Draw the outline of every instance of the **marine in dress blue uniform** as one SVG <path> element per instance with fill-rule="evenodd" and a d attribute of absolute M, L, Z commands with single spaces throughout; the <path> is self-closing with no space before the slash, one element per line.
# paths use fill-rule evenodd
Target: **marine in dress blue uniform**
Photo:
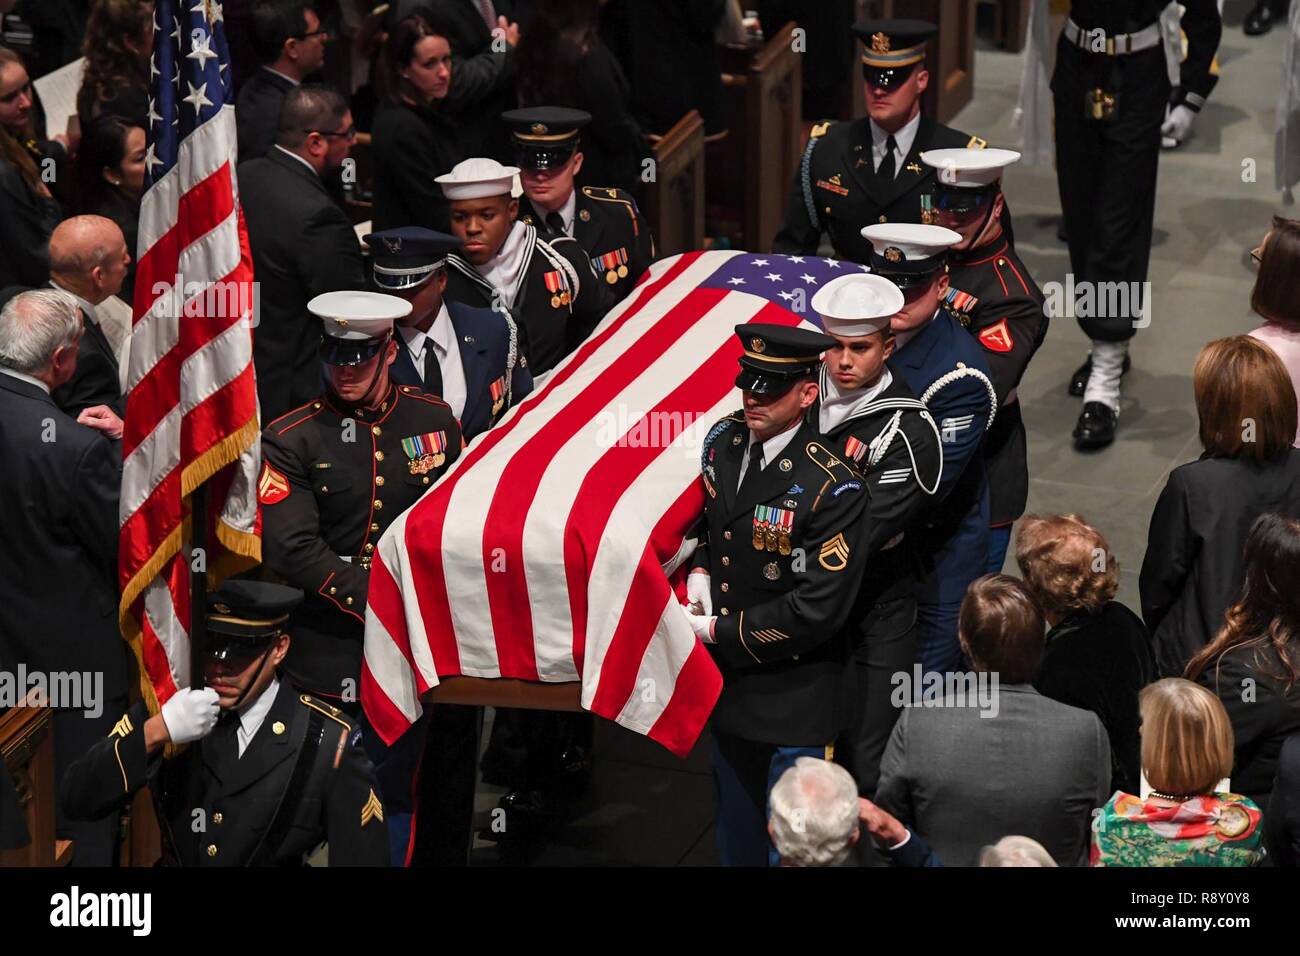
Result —
<path fill-rule="evenodd" d="M 1001 185 L 1003 170 L 1021 158 L 1018 152 L 1001 149 L 948 149 L 923 152 L 921 160 L 936 170 L 937 180 L 932 200 L 938 224 L 959 232 L 964 240 L 949 254 L 949 287 L 943 303 L 959 319 L 983 349 L 998 398 L 998 412 L 983 445 L 989 484 L 991 525 L 988 572 L 1002 571 L 1014 521 L 1024 513 L 1028 495 L 1027 440 L 1018 392 L 1026 368 L 1047 335 L 1048 321 L 1043 294 L 1002 227 L 1001 218 L 1005 208 Z"/>
<path fill-rule="evenodd" d="M 890 279 L 905 293 L 905 318 L 893 321 L 897 346 L 889 366 L 925 404 L 937 424 L 941 438 L 942 470 L 935 502 L 913 529 L 925 576 L 918 593 L 917 661 L 928 671 L 947 672 L 962 669 L 963 656 L 957 638 L 957 615 L 968 585 L 984 572 L 988 549 L 989 505 L 981 443 L 997 409 L 996 396 L 983 350 L 941 302 L 947 289 L 946 250 L 961 239 L 957 233 L 936 225 L 878 224 L 862 230 L 873 246 L 872 272 Z"/>
<path fill-rule="evenodd" d="M 836 747 L 837 760 L 850 768 L 864 796 L 874 795 L 881 757 L 899 711 L 892 705 L 893 675 L 911 669 L 916 649 L 916 595 L 922 575 L 911 526 L 924 515 L 938 490 L 942 459 L 940 434 L 928 409 L 887 365 L 895 344 L 890 320 L 903 308 L 904 298 L 898 287 L 882 276 L 856 273 L 835 278 L 817 291 L 810 304 L 837 345 L 825 354 L 819 380 L 819 396 L 811 415 L 837 455 L 860 469 L 870 495 L 866 571 L 848 623 L 850 655 L 846 685 L 848 721 Z"/>
<path fill-rule="evenodd" d="M 861 473 L 831 450 L 806 414 L 817 394 L 816 375 L 821 352 L 835 343 L 829 337 L 807 329 L 756 323 L 736 327 L 744 349 L 736 384 L 744 394 L 744 408 L 713 425 L 702 449 L 702 479 L 706 493 L 703 543 L 696 551 L 688 581 L 688 618 L 696 635 L 705 642 L 722 672 L 724 686 L 711 718 L 718 803 L 717 836 L 722 864 L 760 866 L 779 862 L 766 832 L 767 796 L 776 780 L 800 755 L 830 759 L 843 719 L 841 692 L 847 650 L 843 630 L 859 584 L 864 564 L 868 496 Z"/>
<path fill-rule="evenodd" d="M 530 393 L 533 385 L 525 357 L 519 352 L 518 331 L 509 314 L 444 299 L 447 282 L 446 257 L 462 245 L 458 238 L 421 227 L 412 226 L 369 234 L 364 238 L 371 251 L 373 284 L 379 291 L 405 299 L 413 305 L 411 313 L 397 321 L 396 332 L 401 347 L 389 374 L 395 384 L 415 386 L 446 401 L 459 421 L 466 443 L 496 424 L 507 411 Z"/>

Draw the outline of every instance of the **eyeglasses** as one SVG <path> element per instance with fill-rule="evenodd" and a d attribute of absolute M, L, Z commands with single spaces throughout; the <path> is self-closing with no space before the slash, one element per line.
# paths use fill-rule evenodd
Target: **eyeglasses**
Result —
<path fill-rule="evenodd" d="M 329 38 L 331 34 L 330 30 L 326 28 L 322 28 L 315 31 L 301 34 L 292 35 L 292 39 L 305 40 L 317 37 Z"/>
<path fill-rule="evenodd" d="M 319 130 L 309 129 L 302 130 L 306 134 L 317 133 L 325 138 L 344 138 L 350 142 L 355 141 L 357 133 L 355 126 L 349 126 L 345 131 L 339 132 L 327 132 Z"/>

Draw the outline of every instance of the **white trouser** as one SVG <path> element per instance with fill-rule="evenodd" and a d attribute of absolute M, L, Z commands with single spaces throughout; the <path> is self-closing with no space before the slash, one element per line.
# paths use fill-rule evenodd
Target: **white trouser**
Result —
<path fill-rule="evenodd" d="M 1120 387 L 1123 364 L 1128 352 L 1129 340 L 1114 342 L 1093 340 L 1091 355 L 1091 371 L 1084 393 L 1084 402 L 1100 402 L 1107 405 L 1118 414 L 1120 406 Z"/>

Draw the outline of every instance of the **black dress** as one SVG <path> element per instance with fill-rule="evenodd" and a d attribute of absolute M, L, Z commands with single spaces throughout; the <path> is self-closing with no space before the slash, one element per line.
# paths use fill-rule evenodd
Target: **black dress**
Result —
<path fill-rule="evenodd" d="M 449 233 L 448 203 L 435 177 L 448 172 L 465 157 L 458 126 L 437 109 L 386 103 L 379 107 L 374 121 L 372 150 L 375 175 L 373 228 L 377 231 L 408 226 L 420 226 Z"/>
<path fill-rule="evenodd" d="M 17 285 L 42 288 L 49 280 L 49 269 L 47 247 L 50 235 L 63 217 L 58 201 L 51 197 L 41 196 L 31 188 L 19 168 L 7 160 L 0 158 L 0 288 Z"/>
<path fill-rule="evenodd" d="M 1059 702 L 1095 712 L 1107 731 L 1111 752 L 1111 791 L 1139 792 L 1140 753 L 1138 692 L 1155 678 L 1155 666 L 1147 630 L 1140 619 L 1124 605 L 1111 600 L 1094 616 L 1078 610 L 1048 631 L 1045 650 L 1033 683 L 1038 692 Z"/>
<path fill-rule="evenodd" d="M 1268 814 L 1268 804 L 1283 744 L 1289 736 L 1300 733 L 1300 682 L 1289 688 L 1280 676 L 1285 674 L 1276 651 L 1264 642 L 1235 648 L 1208 665 L 1198 681 L 1218 695 L 1229 715 L 1234 733 L 1234 764 L 1231 779 L 1232 792 L 1247 796 Z"/>

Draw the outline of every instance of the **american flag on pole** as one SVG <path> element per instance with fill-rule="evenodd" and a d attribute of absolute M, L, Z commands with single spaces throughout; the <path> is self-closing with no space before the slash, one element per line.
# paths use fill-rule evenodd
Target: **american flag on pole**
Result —
<path fill-rule="evenodd" d="M 124 437 L 119 550 L 120 620 L 122 630 L 141 665 L 143 694 L 153 710 L 189 681 L 189 575 L 194 554 L 183 543 L 203 543 L 208 573 L 260 560 L 260 534 L 255 485 L 260 456 L 250 320 L 253 274 L 235 174 L 236 142 L 233 93 L 221 5 L 213 0 L 157 0 L 155 11 L 146 179 L 140 218 Z M 189 495 L 207 481 L 209 526 L 192 537 L 189 528 Z"/>
<path fill-rule="evenodd" d="M 499 424 L 475 441 L 437 485 L 392 525 L 381 539 L 370 574 L 361 701 L 376 731 L 391 744 L 420 714 L 419 697 L 445 677 L 456 675 L 581 683 L 581 706 L 684 755 L 693 746 L 721 690 L 721 675 L 679 609 L 678 584 L 693 545 L 687 538 L 704 505 L 698 456 L 709 427 L 741 405 L 734 383 L 741 347 L 733 328 L 742 322 L 820 323 L 807 304 L 821 283 L 862 266 L 834 260 L 718 251 L 683 254 L 655 264 L 636 289 L 546 381 Z"/>

